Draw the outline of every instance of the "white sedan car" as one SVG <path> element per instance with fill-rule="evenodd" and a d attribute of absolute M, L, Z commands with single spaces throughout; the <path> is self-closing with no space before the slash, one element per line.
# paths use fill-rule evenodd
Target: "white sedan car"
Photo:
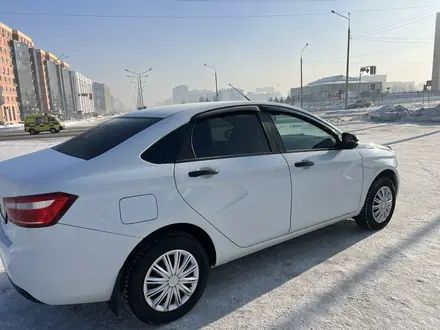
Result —
<path fill-rule="evenodd" d="M 206 286 L 210 269 L 246 255 L 348 218 L 353 218 L 362 229 L 377 230 L 384 228 L 392 217 L 399 185 L 396 156 L 391 148 L 370 143 L 360 143 L 353 134 L 345 133 L 323 120 L 307 112 L 284 104 L 245 102 L 216 102 L 159 107 L 128 114 L 108 121 L 57 146 L 0 163 L 0 196 L 1 203 L 0 254 L 6 273 L 17 290 L 29 299 L 51 305 L 74 304 L 108 301 L 113 311 L 117 311 L 116 298 L 121 294 L 131 312 L 143 322 L 154 324 L 171 322 L 189 312 L 199 300 Z"/>

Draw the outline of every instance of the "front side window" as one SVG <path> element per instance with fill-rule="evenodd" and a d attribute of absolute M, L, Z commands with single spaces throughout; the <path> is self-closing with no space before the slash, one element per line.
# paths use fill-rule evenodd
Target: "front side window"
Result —
<path fill-rule="evenodd" d="M 279 133 L 287 151 L 295 151 L 319 149 L 332 149 L 336 147 L 337 141 L 335 137 L 321 128 L 293 115 L 279 114 L 271 114 L 271 117 Z"/>
<path fill-rule="evenodd" d="M 270 147 L 261 123 L 256 113 L 238 113 L 208 118 L 197 121 L 193 129 L 191 140 L 195 158 L 221 157 L 243 155 L 250 155 L 266 153 L 270 152 Z"/>

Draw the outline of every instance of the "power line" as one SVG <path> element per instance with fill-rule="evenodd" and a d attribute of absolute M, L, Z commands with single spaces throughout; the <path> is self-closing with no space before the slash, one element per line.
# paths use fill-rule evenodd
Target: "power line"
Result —
<path fill-rule="evenodd" d="M 276 14 L 245 15 L 229 15 L 209 16 L 205 15 L 191 16 L 161 16 L 139 15 L 94 14 L 80 13 L 60 13 L 38 12 L 26 12 L 11 11 L 7 12 L 0 12 L 0 15 L 10 15 L 33 16 L 77 17 L 86 18 L 96 18 L 119 19 L 228 19 L 251 18 L 261 18 L 284 17 L 310 16 L 325 15 L 330 15 L 331 13 L 326 11 L 324 12 L 312 12 L 298 13 Z M 375 12 L 402 10 L 409 9 L 424 8 L 432 5 L 424 5 L 426 6 L 407 7 L 387 8 L 373 9 L 353 10 L 352 13 Z"/>
<path fill-rule="evenodd" d="M 366 37 L 367 39 L 376 40 L 376 39 L 381 40 L 387 39 L 388 40 L 410 40 L 415 41 L 413 40 L 420 41 L 432 41 L 432 38 L 419 38 L 401 37 L 391 37 L 385 36 L 383 37 Z M 354 37 L 356 38 L 351 38 L 354 39 L 359 39 L 364 37 Z"/>
<path fill-rule="evenodd" d="M 426 68 L 431 67 L 433 66 L 431 65 L 423 65 L 425 66 L 414 67 L 402 69 L 393 70 L 389 71 L 386 72 L 388 73 L 399 72 L 408 71 L 412 71 Z"/>
<path fill-rule="evenodd" d="M 338 0 L 174 0 L 177 2 L 190 2 L 211 3 L 247 3 L 252 3 L 252 2 L 256 3 L 258 2 L 263 3 L 272 2 L 270 3 L 277 2 L 282 2 L 289 3 L 287 2 L 295 3 L 320 2 L 334 2 Z"/>
<path fill-rule="evenodd" d="M 365 37 L 397 29 L 423 20 L 432 16 L 437 11 L 428 11 L 430 12 L 420 13 L 418 14 L 410 17 L 404 20 L 389 26 L 378 29 L 352 37 L 355 38 Z"/>
<path fill-rule="evenodd" d="M 432 42 L 428 41 L 407 41 L 401 40 L 403 41 L 395 40 L 388 40 L 384 39 L 384 40 L 377 39 L 359 38 L 354 38 L 354 40 L 374 42 L 378 42 L 393 43 L 399 43 L 418 44 L 432 44 Z"/>
<path fill-rule="evenodd" d="M 268 2 L 282 2 L 289 3 L 287 2 L 295 3 L 320 2 L 334 2 L 338 0 L 174 0 L 177 2 L 193 2 L 214 3 L 235 3 L 246 3 L 244 2 L 250 3 L 254 2 L 255 3 L 259 2 L 263 3 Z"/>
<path fill-rule="evenodd" d="M 429 46 L 427 45 L 422 45 L 424 46 L 419 46 L 402 48 L 396 49 L 380 52 L 372 52 L 353 56 L 351 59 L 355 59 L 373 55 L 378 55 L 390 53 L 394 52 L 410 50 L 423 48 Z M 302 63 L 335 63 L 339 62 L 344 59 L 345 59 L 345 56 L 342 56 L 337 59 L 333 60 L 319 60 L 305 61 Z"/>
<path fill-rule="evenodd" d="M 136 15 L 116 15 L 94 14 L 65 13 L 48 13 L 42 12 L 38 13 L 32 12 L 0 12 L 0 15 L 15 15 L 38 16 L 47 16 L 70 17 L 102 18 L 131 19 L 210 19 L 237 18 L 258 18 L 281 17 L 306 16 L 324 15 L 328 15 L 328 12 L 317 12 L 303 13 L 281 14 L 273 14 L 251 15 L 232 15 L 210 16 L 158 16 Z"/>

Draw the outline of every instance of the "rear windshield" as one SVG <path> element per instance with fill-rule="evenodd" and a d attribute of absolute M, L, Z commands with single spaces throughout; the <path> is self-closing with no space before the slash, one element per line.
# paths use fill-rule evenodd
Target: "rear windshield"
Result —
<path fill-rule="evenodd" d="M 106 152 L 120 144 L 131 137 L 161 120 L 160 118 L 132 117 L 120 117 L 108 121 L 65 142 L 54 147 L 53 149 L 64 154 L 86 160 L 92 159 Z"/>

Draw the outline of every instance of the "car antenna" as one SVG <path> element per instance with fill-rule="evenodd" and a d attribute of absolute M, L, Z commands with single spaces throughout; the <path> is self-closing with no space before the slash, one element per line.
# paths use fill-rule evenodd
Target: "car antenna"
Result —
<path fill-rule="evenodd" d="M 251 101 L 250 98 L 249 98 L 242 93 L 236 88 L 231 84 L 228 85 L 230 86 L 241 95 L 249 101 Z"/>

